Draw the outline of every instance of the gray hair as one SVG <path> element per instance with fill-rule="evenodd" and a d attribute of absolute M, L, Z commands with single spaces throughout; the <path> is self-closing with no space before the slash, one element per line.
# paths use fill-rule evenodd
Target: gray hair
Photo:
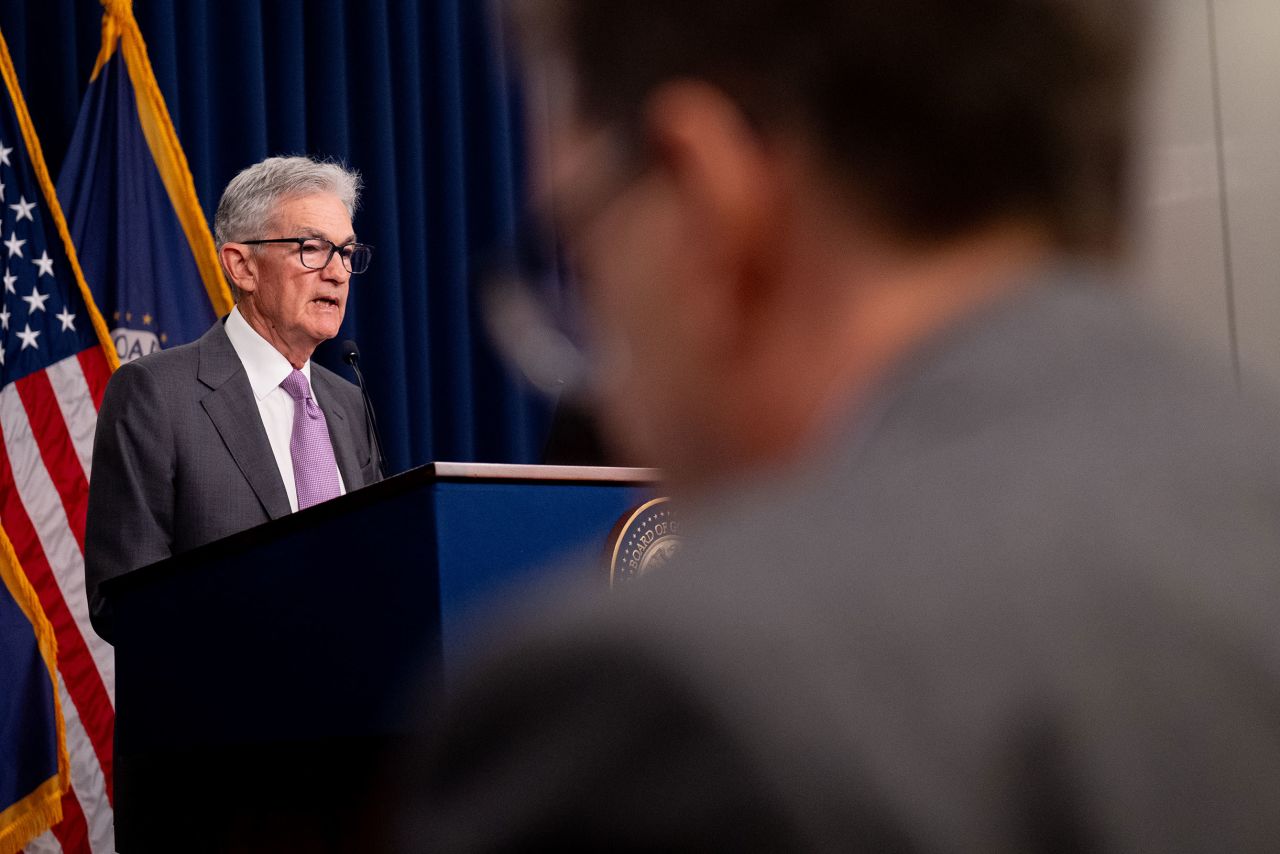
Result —
<path fill-rule="evenodd" d="M 302 156 L 270 157 L 243 170 L 230 181 L 223 193 L 214 218 L 214 234 L 219 250 L 224 243 L 271 237 L 265 233 L 280 201 L 321 192 L 334 194 L 342 201 L 350 216 L 354 218 L 363 184 L 360 174 L 337 162 Z"/>

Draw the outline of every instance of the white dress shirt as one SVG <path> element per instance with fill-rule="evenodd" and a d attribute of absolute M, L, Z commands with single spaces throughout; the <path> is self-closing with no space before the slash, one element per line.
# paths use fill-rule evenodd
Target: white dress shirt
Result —
<path fill-rule="evenodd" d="M 294 370 L 287 359 L 247 323 L 236 307 L 232 309 L 225 324 L 225 332 L 244 367 L 256 401 L 258 410 L 271 447 L 293 511 L 298 511 L 298 499 L 290 448 L 295 408 L 295 401 L 279 384 Z M 301 368 L 310 386 L 311 380 L 311 363 L 309 359 Z M 341 494 L 346 494 L 340 470 L 338 476 Z M 312 396 L 319 406 L 319 399 L 313 385 Z"/>

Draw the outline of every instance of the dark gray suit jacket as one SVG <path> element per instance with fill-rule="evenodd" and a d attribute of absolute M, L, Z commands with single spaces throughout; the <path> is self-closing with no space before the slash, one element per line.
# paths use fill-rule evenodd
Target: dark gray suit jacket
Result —
<path fill-rule="evenodd" d="M 110 641 L 110 609 L 97 590 L 104 580 L 292 512 L 244 367 L 219 321 L 197 341 L 123 365 L 110 379 L 99 415 L 94 446 L 85 546 L 87 586 L 94 628 Z M 378 480 L 376 457 L 372 452 L 360 394 L 355 386 L 313 362 L 311 377 L 317 400 L 325 414 L 335 455 L 347 492 Z"/>
<path fill-rule="evenodd" d="M 402 850 L 742 850 L 998 852 L 1280 851 L 1280 422 L 1233 394 L 1229 373 L 1167 338 L 1105 287 L 1067 273 L 981 312 L 920 348 L 837 444 L 802 468 L 770 480 L 743 482 L 685 517 L 691 545 L 680 563 L 619 595 L 542 607 L 517 634 L 499 619 L 474 642 L 492 651 L 449 700 L 410 768 Z"/>

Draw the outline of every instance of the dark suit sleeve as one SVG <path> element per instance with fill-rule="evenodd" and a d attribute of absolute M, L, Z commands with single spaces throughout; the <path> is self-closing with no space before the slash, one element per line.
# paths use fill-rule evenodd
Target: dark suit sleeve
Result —
<path fill-rule="evenodd" d="M 99 414 L 95 436 L 85 542 L 86 578 L 93 626 L 104 639 L 110 640 L 110 610 L 99 589 L 100 583 L 169 556 L 172 552 L 173 524 L 174 439 L 168 407 L 173 405 L 144 363 L 122 365 L 109 382 Z"/>
<path fill-rule="evenodd" d="M 398 789 L 409 797 L 402 806 L 398 850 L 458 852 L 508 850 L 786 850 L 796 846 L 780 813 L 770 805 L 761 781 L 723 725 L 664 670 L 612 645 L 576 645 L 556 649 L 527 647 L 477 678 L 453 698 L 405 773 L 410 779 Z"/>

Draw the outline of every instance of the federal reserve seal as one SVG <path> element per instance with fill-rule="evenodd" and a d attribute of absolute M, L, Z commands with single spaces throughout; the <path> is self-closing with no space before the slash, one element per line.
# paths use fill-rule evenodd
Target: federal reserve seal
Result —
<path fill-rule="evenodd" d="M 678 553 L 682 543 L 679 518 L 669 498 L 661 497 L 649 501 L 622 517 L 609 541 L 611 555 L 610 566 L 610 586 L 624 584 L 668 563 Z"/>

